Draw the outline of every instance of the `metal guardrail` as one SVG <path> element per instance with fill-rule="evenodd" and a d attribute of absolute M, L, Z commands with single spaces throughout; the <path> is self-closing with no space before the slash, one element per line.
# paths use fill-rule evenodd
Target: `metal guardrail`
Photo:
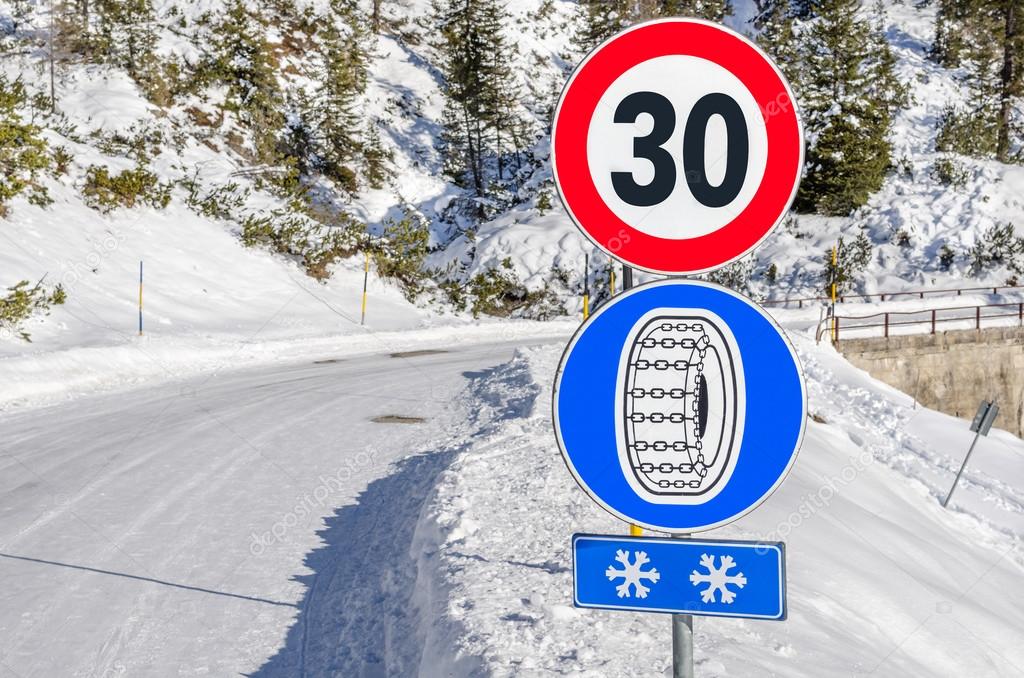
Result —
<path fill-rule="evenodd" d="M 831 334 L 834 341 L 839 341 L 843 331 L 882 329 L 882 337 L 889 338 L 891 328 L 906 326 L 924 325 L 929 328 L 928 334 L 934 335 L 941 324 L 973 321 L 975 331 L 982 329 L 983 321 L 1010 318 L 1016 318 L 1021 326 L 1024 326 L 1024 302 L 1009 303 L 954 307 L 898 312 L 883 312 L 859 316 L 841 316 L 827 317 L 819 322 L 816 334 L 818 342 L 827 333 Z M 879 319 L 879 322 L 860 322 Z"/>
<path fill-rule="evenodd" d="M 961 296 L 965 293 L 987 293 L 995 295 L 1008 291 L 1024 290 L 1024 284 L 1015 286 L 1000 286 L 959 288 L 936 290 L 921 290 L 872 294 L 851 294 L 841 295 L 836 298 L 839 303 L 856 300 L 867 301 L 877 300 L 882 301 L 891 301 L 901 297 L 923 299 L 932 297 L 949 296 Z M 805 304 L 809 304 L 817 302 L 828 303 L 831 298 L 824 296 L 816 297 L 791 298 L 762 302 L 762 306 L 778 306 L 787 307 L 791 304 L 796 304 L 798 308 L 803 308 Z"/>

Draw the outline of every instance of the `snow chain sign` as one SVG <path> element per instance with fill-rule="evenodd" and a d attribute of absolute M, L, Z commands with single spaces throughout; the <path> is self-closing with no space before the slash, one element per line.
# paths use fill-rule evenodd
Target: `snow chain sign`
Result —
<path fill-rule="evenodd" d="M 625 521 L 657 531 L 688 534 L 725 525 L 752 510 L 779 486 L 796 459 L 806 421 L 806 402 L 803 378 L 793 349 L 775 322 L 757 305 L 733 291 L 704 281 L 665 280 L 633 288 L 603 306 L 584 323 L 569 343 L 555 378 L 553 412 L 556 438 L 570 472 L 585 491 L 603 508 Z"/>
<path fill-rule="evenodd" d="M 608 39 L 585 58 L 571 75 L 558 103 L 552 127 L 552 167 L 558 192 L 571 219 L 598 248 L 629 266 L 673 277 L 713 271 L 753 251 L 784 218 L 795 198 L 804 162 L 803 131 L 793 94 L 780 71 L 754 43 L 723 26 L 692 19 L 666 19 L 636 25 Z M 794 463 L 803 436 L 807 414 L 805 383 L 794 351 L 781 329 L 763 309 L 738 293 L 707 282 L 668 279 L 627 290 L 590 315 L 568 344 L 554 381 L 553 418 L 557 442 L 570 472 L 591 498 L 610 513 L 633 525 L 682 537 L 725 525 L 753 510 L 779 487 Z M 786 617 L 785 547 L 780 543 L 576 534 L 573 540 L 574 603 L 579 607 L 673 613 L 674 676 L 692 676 L 692 626 L 685 614 L 780 620 Z"/>
<path fill-rule="evenodd" d="M 552 165 L 558 191 L 570 216 L 595 245 L 630 266 L 657 273 L 685 275 L 710 271 L 743 256 L 756 247 L 785 216 L 796 194 L 804 158 L 803 133 L 791 90 L 777 67 L 748 39 L 722 26 L 692 19 L 668 19 L 639 24 L 613 37 L 591 52 L 573 72 L 558 102 L 552 132 Z"/>

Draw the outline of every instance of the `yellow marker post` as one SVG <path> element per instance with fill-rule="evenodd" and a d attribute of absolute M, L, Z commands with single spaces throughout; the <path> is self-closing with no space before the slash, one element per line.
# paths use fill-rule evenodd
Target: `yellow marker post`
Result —
<path fill-rule="evenodd" d="M 611 267 L 610 274 L 610 291 L 612 296 L 614 296 L 616 291 L 616 278 L 614 266 Z"/>
<path fill-rule="evenodd" d="M 832 251 L 832 267 L 833 265 L 831 291 L 832 329 L 832 340 L 834 344 L 837 340 L 837 327 L 835 313 L 835 308 L 837 295 L 838 259 L 837 247 L 835 245 Z"/>
<path fill-rule="evenodd" d="M 589 288 L 589 254 L 585 254 L 584 281 L 583 308 L 583 316 L 584 320 L 589 319 L 589 299 L 590 295 Z"/>
<path fill-rule="evenodd" d="M 365 258 L 364 271 L 364 284 L 362 296 L 361 311 L 361 325 L 365 325 L 367 301 L 368 276 L 370 264 L 370 256 L 368 251 L 364 253 Z"/>
<path fill-rule="evenodd" d="M 138 298 L 139 320 L 138 332 L 139 336 L 143 336 L 143 262 L 140 260 L 139 273 L 139 289 Z"/>
<path fill-rule="evenodd" d="M 635 524 L 630 524 L 630 536 L 636 537 L 643 536 L 643 529 Z"/>

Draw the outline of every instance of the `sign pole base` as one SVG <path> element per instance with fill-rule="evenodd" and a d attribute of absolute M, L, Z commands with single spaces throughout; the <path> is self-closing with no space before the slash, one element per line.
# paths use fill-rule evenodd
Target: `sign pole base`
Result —
<path fill-rule="evenodd" d="M 673 678 L 694 678 L 693 615 L 672 614 L 672 638 Z M 672 536 L 679 539 L 688 539 L 690 535 L 681 534 Z"/>
<path fill-rule="evenodd" d="M 693 643 L 693 615 L 672 614 L 672 643 L 673 665 L 673 678 L 694 678 Z"/>

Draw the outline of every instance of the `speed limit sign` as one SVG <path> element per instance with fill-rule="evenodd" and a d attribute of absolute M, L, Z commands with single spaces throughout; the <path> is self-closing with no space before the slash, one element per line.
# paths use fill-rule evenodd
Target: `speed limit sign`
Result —
<path fill-rule="evenodd" d="M 552 134 L 552 166 L 559 193 L 570 216 L 595 245 L 630 266 L 660 274 L 685 275 L 712 271 L 748 253 L 782 221 L 796 194 L 804 159 L 803 133 L 793 94 L 778 67 L 751 41 L 723 26 L 693 19 L 666 19 L 636 25 L 605 41 L 582 61 L 570 78 L 557 105 Z"/>

